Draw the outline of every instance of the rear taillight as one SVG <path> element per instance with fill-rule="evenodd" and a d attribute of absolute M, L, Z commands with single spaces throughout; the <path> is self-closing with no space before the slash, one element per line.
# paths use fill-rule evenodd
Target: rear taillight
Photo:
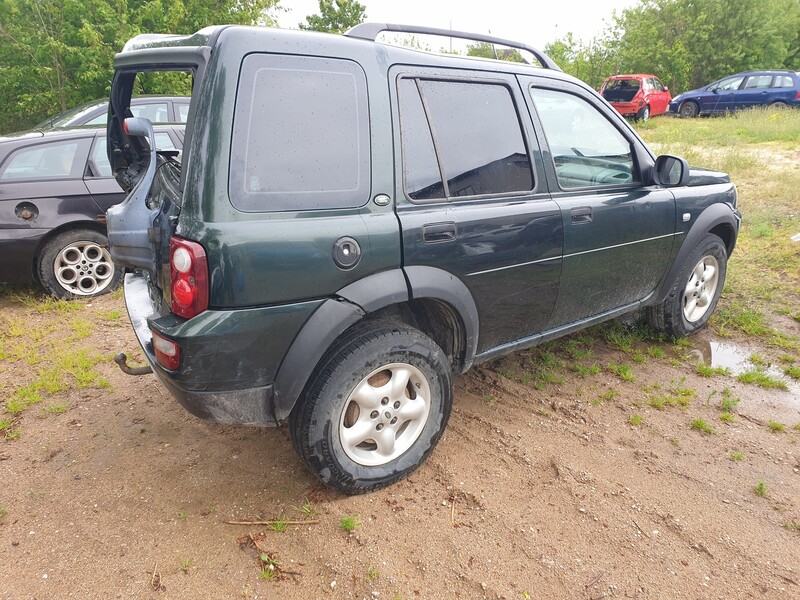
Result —
<path fill-rule="evenodd" d="M 158 362 L 167 369 L 173 371 L 177 370 L 180 364 L 180 348 L 178 344 L 168 339 L 153 331 L 152 334 L 152 341 L 155 355 Z"/>
<path fill-rule="evenodd" d="M 206 255 L 202 245 L 174 236 L 170 240 L 170 271 L 171 293 L 171 309 L 174 314 L 189 319 L 208 309 L 208 271 Z"/>
<path fill-rule="evenodd" d="M 800 100 L 800 92 L 799 90 L 796 94 L 795 99 Z"/>

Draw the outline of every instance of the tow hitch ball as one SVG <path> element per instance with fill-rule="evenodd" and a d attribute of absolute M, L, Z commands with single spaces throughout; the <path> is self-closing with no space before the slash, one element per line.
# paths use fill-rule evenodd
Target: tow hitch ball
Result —
<path fill-rule="evenodd" d="M 124 373 L 135 376 L 148 374 L 152 372 L 152 368 L 147 365 L 140 367 L 132 367 L 127 364 L 127 357 L 125 353 L 119 353 L 114 357 L 114 361 Z"/>

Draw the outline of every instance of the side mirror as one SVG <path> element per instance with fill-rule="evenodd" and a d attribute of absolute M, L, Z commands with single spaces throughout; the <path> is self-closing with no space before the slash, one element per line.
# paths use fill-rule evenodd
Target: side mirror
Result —
<path fill-rule="evenodd" d="M 665 92 L 669 92 L 670 91 L 668 87 L 666 86 L 664 86 L 664 90 Z"/>
<path fill-rule="evenodd" d="M 661 155 L 656 160 L 653 172 L 653 178 L 656 184 L 665 187 L 678 187 L 687 185 L 689 177 L 689 166 L 685 159 L 669 155 Z"/>

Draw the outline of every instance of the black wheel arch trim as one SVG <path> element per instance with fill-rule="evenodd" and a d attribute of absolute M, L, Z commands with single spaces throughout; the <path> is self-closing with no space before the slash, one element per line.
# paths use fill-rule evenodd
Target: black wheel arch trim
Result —
<path fill-rule="evenodd" d="M 687 233 L 679 250 L 658 292 L 648 305 L 654 305 L 663 302 L 672 288 L 683 264 L 702 238 L 713 230 L 721 226 L 728 228 L 731 236 L 727 241 L 723 239 L 728 257 L 732 254 L 737 240 L 739 225 L 739 221 L 737 216 L 728 204 L 713 204 L 702 212 Z"/>
<path fill-rule="evenodd" d="M 465 335 L 464 355 L 461 371 L 466 371 L 471 365 L 477 352 L 478 332 L 478 311 L 471 294 L 465 285 L 453 274 L 437 268 L 422 266 L 414 266 L 403 269 L 395 269 L 368 276 L 343 288 L 332 298 L 325 301 L 311 316 L 296 336 L 278 370 L 275 380 L 271 410 L 276 421 L 280 423 L 286 420 L 321 359 L 342 333 L 368 314 L 388 306 L 418 299 L 436 299 L 451 305 L 461 319 Z"/>
<path fill-rule="evenodd" d="M 479 317 L 477 308 L 471 293 L 464 283 L 453 274 L 441 269 L 425 266 L 412 266 L 404 268 L 409 284 L 412 299 L 421 299 L 428 298 L 440 300 L 452 306 L 462 321 L 465 336 L 464 343 L 464 355 L 461 373 L 470 368 L 477 353 L 479 330 Z"/>

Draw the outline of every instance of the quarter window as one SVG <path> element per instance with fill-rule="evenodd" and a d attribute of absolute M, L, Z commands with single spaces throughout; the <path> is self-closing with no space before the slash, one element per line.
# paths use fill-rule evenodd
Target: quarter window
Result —
<path fill-rule="evenodd" d="M 480 196 L 530 192 L 533 188 L 533 179 L 529 156 L 514 102 L 509 89 L 501 84 L 478 82 L 421 79 L 401 79 L 399 85 L 400 120 L 406 192 L 414 200 L 454 197 Z"/>
<path fill-rule="evenodd" d="M 631 144 L 593 105 L 579 97 L 565 92 L 531 87 L 530 91 L 554 161 L 559 184 L 562 189 L 633 183 L 639 179 L 635 172 Z"/>
<path fill-rule="evenodd" d="M 49 144 L 39 144 L 16 150 L 0 171 L 0 180 L 6 181 L 39 178 L 69 178 L 74 170 L 76 156 L 80 141 L 74 140 Z"/>
<path fill-rule="evenodd" d="M 772 87 L 779 88 L 791 88 L 795 86 L 791 77 L 787 75 L 781 76 L 776 76 Z"/>
<path fill-rule="evenodd" d="M 369 198 L 369 126 L 365 74 L 355 62 L 338 59 L 253 54 L 246 57 L 242 64 L 233 128 L 230 169 L 230 195 L 232 204 L 243 211 L 305 210 L 363 206 Z"/>

